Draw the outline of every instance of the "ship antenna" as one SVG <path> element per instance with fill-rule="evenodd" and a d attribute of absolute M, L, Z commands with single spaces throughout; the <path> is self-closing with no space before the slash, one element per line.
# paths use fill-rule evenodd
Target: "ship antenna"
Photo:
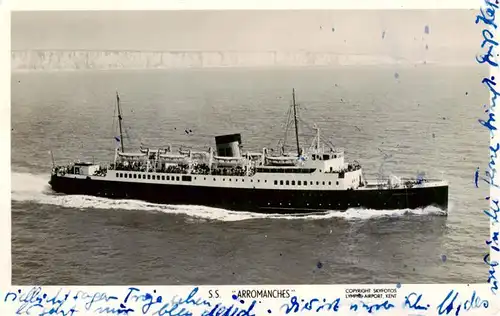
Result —
<path fill-rule="evenodd" d="M 300 148 L 298 134 L 298 128 L 297 119 L 296 106 L 297 106 L 295 102 L 295 89 L 292 90 L 293 104 L 294 115 L 295 131 L 296 140 L 297 150 L 298 155 L 300 158 Z"/>
<path fill-rule="evenodd" d="M 122 120 L 120 104 L 120 99 L 117 91 L 116 93 L 117 103 L 118 112 L 119 124 L 120 136 L 120 140 L 122 152 L 123 154 L 124 152 L 123 136 L 122 129 Z"/>

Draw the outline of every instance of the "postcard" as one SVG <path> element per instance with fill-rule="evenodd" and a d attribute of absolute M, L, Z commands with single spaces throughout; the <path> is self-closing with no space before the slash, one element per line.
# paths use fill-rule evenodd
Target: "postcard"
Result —
<path fill-rule="evenodd" d="M 399 1 L 310 3 L 285 2 L 222 4 L 137 2 L 61 3 L 8 2 L 1 5 L 1 30 L 7 35 L 4 57 L 5 125 L 5 173 L 10 174 L 5 197 L 5 282 L 0 289 L 1 315 L 324 315 L 498 315 L 499 206 L 496 161 L 499 142 L 496 114 L 498 64 L 497 1 L 476 2 Z"/>

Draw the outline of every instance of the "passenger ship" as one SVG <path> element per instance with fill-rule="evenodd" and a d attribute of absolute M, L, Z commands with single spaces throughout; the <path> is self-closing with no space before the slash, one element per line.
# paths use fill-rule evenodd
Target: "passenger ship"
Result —
<path fill-rule="evenodd" d="M 316 136 L 311 147 L 306 150 L 300 148 L 295 95 L 293 91 L 293 101 L 289 111 L 295 127 L 296 153 L 286 153 L 281 149 L 279 155 L 265 148 L 260 152 L 242 152 L 242 139 L 240 134 L 215 136 L 215 152 L 211 147 L 208 151 L 174 150 L 170 145 L 165 148 L 141 148 L 136 152 L 125 152 L 123 141 L 120 99 L 116 94 L 120 135 L 120 146 L 116 148 L 114 162 L 108 165 L 100 165 L 88 162 L 76 162 L 67 166 L 54 166 L 49 183 L 54 191 L 69 194 L 79 194 L 118 199 L 135 199 L 164 204 L 200 205 L 231 210 L 267 213 L 298 214 L 322 212 L 331 210 L 344 211 L 350 208 L 372 209 L 381 210 L 416 208 L 435 206 L 447 213 L 448 197 L 448 184 L 444 181 L 418 178 L 412 179 L 403 179 L 393 176 L 385 180 L 365 180 L 361 166 L 356 162 L 345 162 L 344 150 L 322 144 L 320 130 L 316 127 Z"/>

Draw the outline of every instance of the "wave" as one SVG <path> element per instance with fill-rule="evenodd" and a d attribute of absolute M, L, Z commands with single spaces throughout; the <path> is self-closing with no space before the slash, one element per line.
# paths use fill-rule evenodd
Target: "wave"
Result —
<path fill-rule="evenodd" d="M 84 209 L 133 210 L 139 210 L 172 214 L 183 214 L 198 219 L 224 221 L 239 221 L 255 219 L 311 220 L 317 220 L 337 218 L 352 220 L 360 220 L 384 217 L 394 217 L 408 215 L 444 215 L 443 210 L 432 206 L 416 209 L 382 210 L 351 208 L 344 212 L 334 211 L 328 211 L 323 213 L 299 215 L 265 214 L 247 212 L 233 211 L 203 206 L 189 205 L 164 205 L 135 200 L 119 200 L 82 195 L 65 195 L 54 193 L 48 183 L 50 175 L 13 172 L 11 194 L 12 200 L 18 202 L 27 202 L 73 208 Z"/>

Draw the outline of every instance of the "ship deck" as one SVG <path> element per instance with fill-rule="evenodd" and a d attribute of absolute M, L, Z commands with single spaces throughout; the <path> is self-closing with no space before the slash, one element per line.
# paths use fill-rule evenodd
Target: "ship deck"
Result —
<path fill-rule="evenodd" d="M 357 188 L 357 190 L 385 190 L 400 189 L 404 189 L 408 188 L 403 184 L 407 181 L 415 182 L 415 179 L 408 179 L 402 178 L 401 183 L 402 185 L 394 187 L 388 184 L 388 179 L 382 180 L 367 180 L 367 184 L 365 186 Z M 448 182 L 444 180 L 432 179 L 425 179 L 422 183 L 418 184 L 414 184 L 411 188 L 421 188 L 442 187 L 448 187 Z"/>

